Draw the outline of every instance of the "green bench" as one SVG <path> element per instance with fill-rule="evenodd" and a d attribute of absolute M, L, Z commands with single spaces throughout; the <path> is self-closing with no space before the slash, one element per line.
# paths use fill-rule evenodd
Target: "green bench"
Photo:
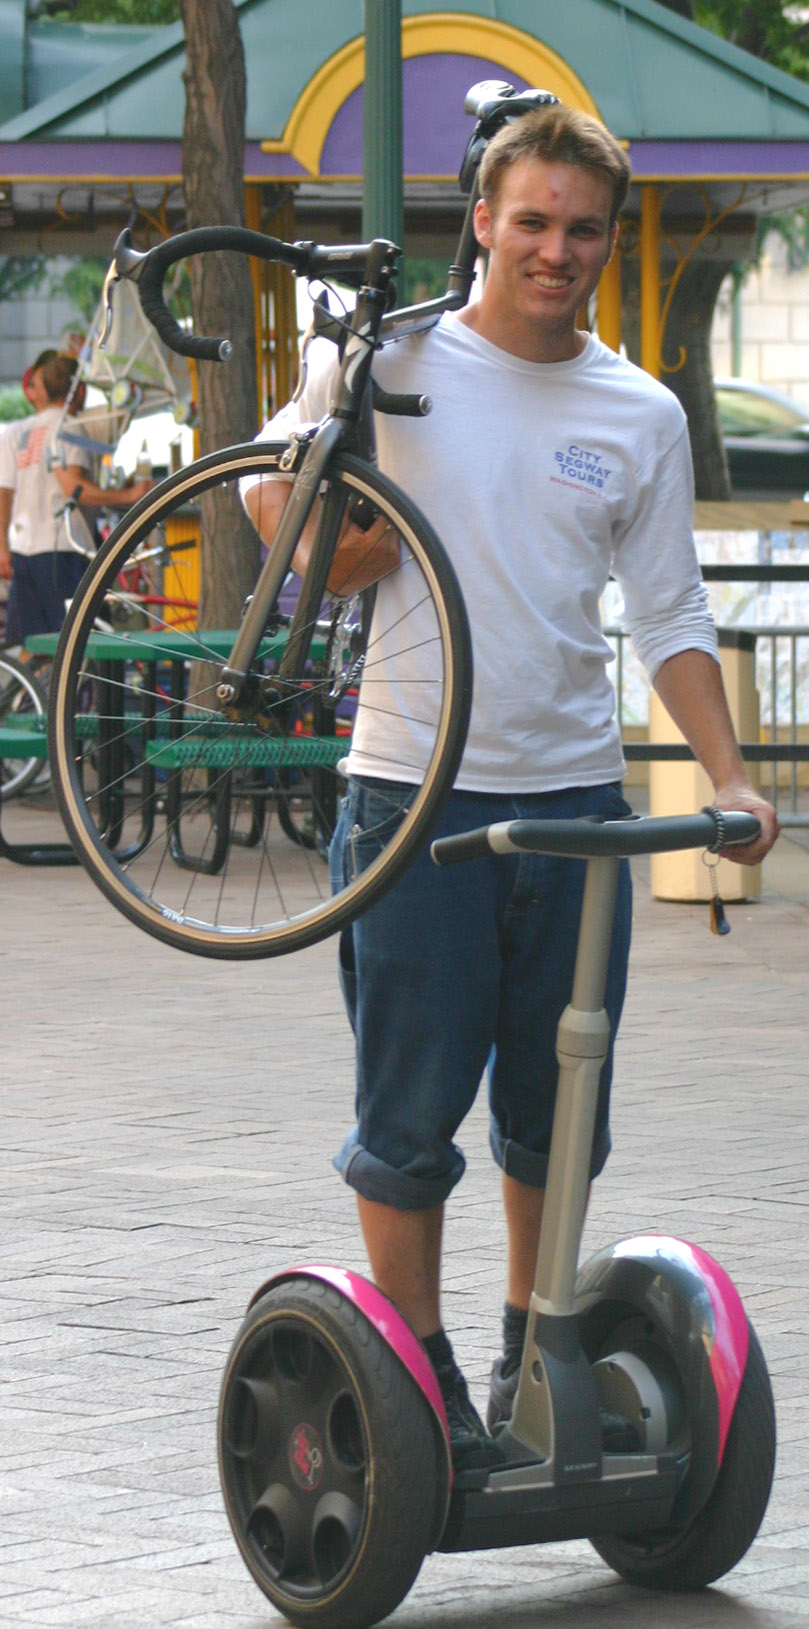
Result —
<path fill-rule="evenodd" d="M 316 768 L 334 767 L 346 754 L 350 744 L 348 737 L 304 736 L 276 737 L 268 735 L 247 735 L 236 737 L 215 729 L 200 730 L 191 725 L 175 738 L 151 742 L 146 746 L 144 756 L 155 768 L 173 769 L 194 768 L 229 770 L 243 768 Z"/>
<path fill-rule="evenodd" d="M 234 736 L 227 722 L 210 721 L 201 726 L 192 719 L 176 721 L 165 712 L 145 726 L 153 735 L 144 742 L 143 761 L 154 771 L 174 772 L 192 768 L 221 772 L 242 769 L 322 769 L 335 767 L 350 749 L 348 736 L 300 736 L 278 737 L 262 734 Z M 21 714 L 0 724 L 0 758 L 47 758 L 48 748 L 46 718 Z M 46 864 L 71 863 L 76 859 L 70 844 L 8 843 L 0 827 L 0 855 L 21 864 Z M 76 718 L 76 736 L 81 740 L 97 739 L 99 732 L 98 714 L 89 713 Z M 145 728 L 143 719 L 132 714 L 125 721 L 125 733 L 139 734 Z M 178 830 L 174 843 L 175 859 L 184 861 Z"/>
<path fill-rule="evenodd" d="M 6 718 L 0 726 L 0 758 L 46 758 L 48 750 L 47 735 L 47 722 L 44 715 L 32 714 L 17 714 Z"/>
<path fill-rule="evenodd" d="M 9 716 L 0 726 L 0 759 L 21 759 L 36 758 L 44 761 L 48 756 L 47 722 L 44 716 L 30 715 Z M 22 865 L 49 865 L 78 863 L 71 844 L 62 842 L 9 842 L 0 827 L 0 856 Z M 0 799 L 0 812 L 4 801 Z"/>

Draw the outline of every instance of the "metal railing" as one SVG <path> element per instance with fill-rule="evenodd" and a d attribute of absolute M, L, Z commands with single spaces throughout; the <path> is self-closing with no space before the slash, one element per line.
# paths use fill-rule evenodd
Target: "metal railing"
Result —
<path fill-rule="evenodd" d="M 756 683 L 759 695 L 762 735 L 768 737 L 755 742 L 740 742 L 744 759 L 762 765 L 762 789 L 777 809 L 783 826 L 809 827 L 809 794 L 806 777 L 800 777 L 800 764 L 809 763 L 809 740 L 800 741 L 799 730 L 809 728 L 809 626 L 758 625 L 734 627 L 734 631 L 754 636 L 756 643 Z M 693 754 L 688 746 L 670 743 L 643 743 L 624 739 L 624 755 L 628 762 L 693 761 Z M 610 625 L 603 630 L 616 652 L 615 684 L 617 695 L 617 714 L 623 735 L 625 731 L 626 634 L 620 627 Z M 736 578 L 745 568 L 713 568 Z M 787 786 L 779 776 L 779 765 L 789 765 Z M 761 568 L 754 568 L 745 580 L 761 579 Z M 710 568 L 703 568 L 706 578 Z"/>

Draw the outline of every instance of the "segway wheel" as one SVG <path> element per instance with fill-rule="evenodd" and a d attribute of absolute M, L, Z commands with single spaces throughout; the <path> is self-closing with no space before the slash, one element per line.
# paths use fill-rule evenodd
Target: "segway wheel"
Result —
<path fill-rule="evenodd" d="M 661 1590 L 696 1591 L 706 1587 L 738 1564 L 757 1534 L 767 1506 L 774 1470 L 776 1436 L 774 1404 L 769 1377 L 759 1342 L 751 1325 L 747 1364 L 716 1481 L 706 1503 L 686 1528 L 670 1528 L 638 1535 L 606 1536 L 592 1540 L 596 1550 L 614 1571 L 630 1583 Z"/>
<path fill-rule="evenodd" d="M 219 1415 L 220 1474 L 227 1512 L 240 1552 L 258 1586 L 291 1624 L 329 1629 L 366 1629 L 396 1608 L 414 1582 L 424 1557 L 437 1543 L 447 1501 L 446 1454 L 439 1455 L 438 1427 L 428 1403 L 405 1367 L 353 1303 L 325 1282 L 294 1277 L 273 1286 L 249 1312 L 229 1354 L 222 1385 Z"/>

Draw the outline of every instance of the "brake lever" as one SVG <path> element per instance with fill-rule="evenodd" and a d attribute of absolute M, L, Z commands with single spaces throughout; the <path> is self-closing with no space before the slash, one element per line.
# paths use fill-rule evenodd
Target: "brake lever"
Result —
<path fill-rule="evenodd" d="M 112 326 L 114 310 L 114 287 L 123 277 L 137 281 L 144 262 L 147 258 L 147 253 L 137 251 L 132 247 L 130 230 L 126 227 L 116 240 L 113 250 L 113 256 L 107 271 L 102 288 L 102 300 L 105 316 L 103 331 L 99 340 L 99 349 L 104 350 L 109 339 Z"/>

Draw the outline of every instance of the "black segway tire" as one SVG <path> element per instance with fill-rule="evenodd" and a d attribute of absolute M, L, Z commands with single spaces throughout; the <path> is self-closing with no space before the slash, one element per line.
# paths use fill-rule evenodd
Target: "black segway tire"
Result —
<path fill-rule="evenodd" d="M 437 1543 L 446 1506 L 447 1480 L 430 1407 L 408 1371 L 356 1306 L 327 1283 L 302 1277 L 276 1283 L 249 1311 L 230 1353 L 223 1378 L 219 1416 L 220 1474 L 227 1512 L 241 1554 L 256 1583 L 287 1621 L 304 1629 L 368 1629 L 396 1607 L 413 1584 L 424 1557 Z"/>
<path fill-rule="evenodd" d="M 675 1591 L 695 1591 L 703 1589 L 732 1569 L 747 1551 L 759 1530 L 768 1502 L 774 1470 L 776 1439 L 775 1413 L 771 1386 L 761 1347 L 752 1327 L 745 1371 L 718 1475 L 706 1503 L 685 1529 L 668 1529 L 635 1535 L 605 1536 L 592 1539 L 595 1549 L 613 1570 L 629 1583 L 652 1589 Z"/>

